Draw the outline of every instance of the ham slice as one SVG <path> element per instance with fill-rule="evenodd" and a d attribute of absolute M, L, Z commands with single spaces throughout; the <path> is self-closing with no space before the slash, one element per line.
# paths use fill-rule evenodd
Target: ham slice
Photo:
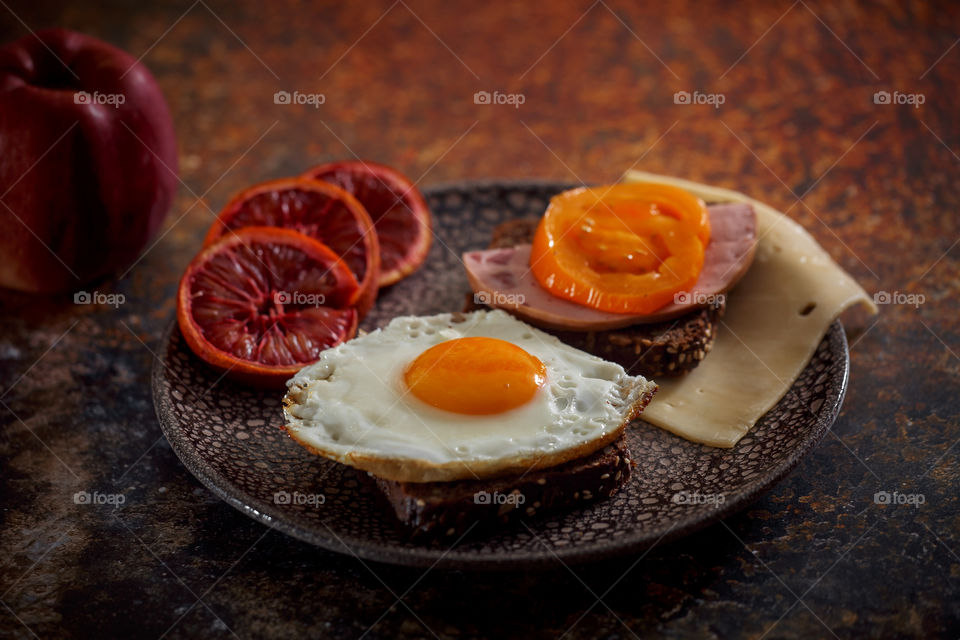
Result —
<path fill-rule="evenodd" d="M 668 305 L 651 314 L 641 315 L 615 313 L 594 309 L 554 296 L 539 284 L 529 267 L 531 245 L 464 253 L 463 257 L 469 281 L 478 302 L 508 311 L 532 324 L 549 329 L 584 331 L 603 331 L 639 324 L 662 322 L 685 314 L 695 309 L 717 303 L 720 295 L 730 290 L 746 272 L 752 262 L 757 243 L 756 216 L 751 204 L 733 203 L 708 206 L 711 228 L 711 240 L 705 252 L 704 266 L 697 282 L 689 293 L 678 294 L 679 301 Z"/>

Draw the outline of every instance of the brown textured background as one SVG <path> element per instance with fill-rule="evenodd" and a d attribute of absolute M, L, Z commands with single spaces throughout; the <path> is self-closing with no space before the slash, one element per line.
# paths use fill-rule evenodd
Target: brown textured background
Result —
<path fill-rule="evenodd" d="M 458 3 L 409 1 L 362 3 L 117 2 L 16 2 L 0 6 L 0 35 L 4 41 L 45 26 L 61 25 L 90 33 L 143 57 L 168 97 L 179 136 L 182 185 L 161 241 L 124 278 L 97 286 L 128 299 L 119 309 L 3 294 L 0 323 L 0 484 L 0 637 L 187 636 L 474 637 L 628 637 L 655 634 L 676 637 L 956 637 L 960 629 L 960 513 L 958 459 L 958 222 L 960 7 L 951 3 L 707 2 Z M 833 433 L 789 477 L 749 509 L 684 541 L 653 549 L 647 556 L 541 574 L 476 575 L 371 565 L 309 547 L 248 520 L 215 498 L 185 471 L 160 435 L 150 399 L 149 373 L 160 332 L 172 314 L 174 285 L 214 214 L 232 193 L 256 181 L 298 173 L 313 162 L 357 156 L 393 164 L 424 186 L 472 177 L 545 177 L 595 182 L 614 181 L 630 165 L 737 188 L 790 212 L 869 290 L 923 294 L 923 306 L 883 305 L 879 319 L 851 318 L 851 389 Z M 73 504 L 75 491 L 123 492 L 127 502 L 118 509 Z M 320 108 L 273 104 L 276 90 L 324 93 Z M 925 495 L 923 506 L 876 506 L 872 494 L 882 490 Z M 722 107 L 673 104 L 675 90 L 723 93 Z M 478 90 L 523 93 L 522 107 L 473 104 Z M 923 94 L 923 106 L 874 104 L 878 90 Z"/>

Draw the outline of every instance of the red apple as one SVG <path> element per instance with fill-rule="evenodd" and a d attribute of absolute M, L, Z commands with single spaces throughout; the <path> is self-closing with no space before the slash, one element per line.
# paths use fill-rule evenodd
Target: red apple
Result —
<path fill-rule="evenodd" d="M 50 29 L 31 34 L 0 48 L 0 286 L 35 292 L 70 291 L 132 263 L 157 231 L 172 202 L 177 182 L 176 144 L 171 117 L 159 87 L 145 66 L 123 51 L 90 36 L 62 29 Z"/>

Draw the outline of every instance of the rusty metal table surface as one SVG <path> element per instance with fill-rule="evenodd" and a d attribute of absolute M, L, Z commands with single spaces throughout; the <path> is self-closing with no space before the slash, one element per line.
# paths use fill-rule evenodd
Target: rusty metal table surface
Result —
<path fill-rule="evenodd" d="M 223 1 L 7 2 L 0 9 L 0 33 L 5 41 L 56 24 L 90 33 L 143 58 L 168 96 L 178 134 L 182 184 L 160 240 L 126 276 L 97 286 L 126 298 L 121 306 L 72 304 L 72 296 L 40 298 L 4 293 L 0 323 L 0 483 L 0 636 L 38 637 L 483 637 L 956 637 L 960 631 L 960 485 L 958 481 L 960 220 L 959 5 L 947 3 L 691 2 L 456 3 L 433 1 L 236 3 Z M 919 304 L 883 304 L 878 318 L 850 317 L 851 387 L 833 432 L 782 482 L 748 509 L 689 538 L 615 561 L 530 573 L 484 574 L 381 566 L 314 548 L 252 522 L 203 488 L 178 461 L 160 432 L 150 395 L 150 371 L 162 329 L 172 316 L 176 282 L 216 211 L 232 193 L 253 182 L 298 173 L 314 162 L 356 156 L 394 164 L 424 186 L 465 178 L 540 177 L 589 182 L 612 181 L 631 166 L 737 188 L 790 212 L 869 290 Z M 274 104 L 277 91 L 324 94 L 322 106 Z M 74 504 L 77 491 L 121 493 L 122 506 Z M 873 494 L 896 491 L 923 504 L 877 505 Z M 477 104 L 480 91 L 518 97 L 501 104 Z"/>

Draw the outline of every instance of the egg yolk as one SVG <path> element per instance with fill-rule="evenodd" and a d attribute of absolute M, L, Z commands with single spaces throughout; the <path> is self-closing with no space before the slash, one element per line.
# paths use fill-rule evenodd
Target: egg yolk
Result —
<path fill-rule="evenodd" d="M 468 337 L 445 341 L 426 350 L 409 365 L 404 374 L 404 380 L 413 395 L 424 402 L 440 409 L 462 414 L 483 415 L 500 413 L 520 406 L 530 401 L 545 382 L 547 369 L 540 360 L 514 344 L 500 339 L 481 337 Z"/>

